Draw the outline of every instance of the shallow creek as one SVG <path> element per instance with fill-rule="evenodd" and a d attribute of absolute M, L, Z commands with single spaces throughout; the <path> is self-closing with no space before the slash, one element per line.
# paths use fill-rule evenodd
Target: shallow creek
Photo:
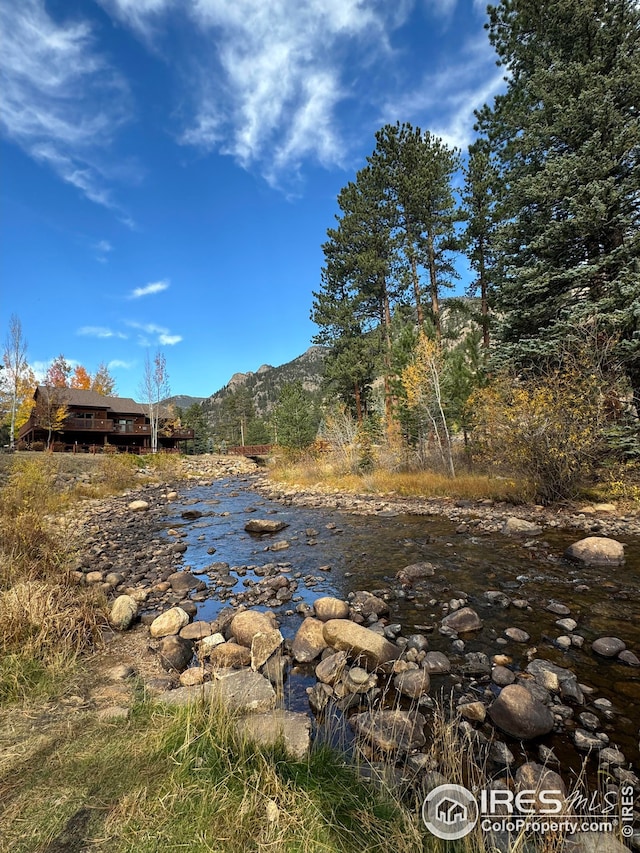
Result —
<path fill-rule="evenodd" d="M 596 713 L 612 744 L 620 748 L 636 769 L 640 764 L 637 745 L 640 725 L 640 670 L 596 656 L 591 650 L 591 642 L 599 636 L 616 636 L 640 657 L 640 540 L 626 538 L 626 565 L 619 568 L 583 568 L 561 559 L 565 547 L 583 536 L 575 531 L 552 530 L 533 540 L 456 533 L 456 525 L 441 517 L 383 514 L 368 516 L 330 510 L 283 506 L 260 495 L 246 481 L 228 480 L 183 491 L 179 501 L 169 505 L 162 527 L 185 533 L 184 567 L 198 574 L 215 561 L 229 564 L 227 587 L 216 589 L 204 573 L 199 576 L 210 585 L 206 599 L 199 604 L 197 619 L 210 621 L 253 581 L 262 580 L 253 568 L 274 563 L 298 583 L 292 600 L 274 609 L 285 637 L 292 639 L 302 620 L 295 607 L 325 594 L 346 599 L 351 591 L 388 592 L 389 622 L 401 624 L 403 636 L 426 632 L 431 650 L 444 652 L 452 661 L 454 674 L 467 652 L 510 655 L 513 669 L 524 669 L 532 657 L 547 659 L 576 673 L 579 681 L 595 690 L 587 699 L 586 709 Z M 443 605 L 464 593 L 485 624 L 482 630 L 466 637 L 464 653 L 454 653 L 451 639 L 438 632 Z M 574 632 L 585 637 L 584 647 L 561 651 L 553 641 L 565 632 L 554 624 L 559 617 L 544 609 L 551 600 L 567 605 L 578 625 Z M 403 590 L 393 576 L 406 565 L 429 560 L 436 568 L 436 574 L 422 591 Z M 289 707 L 309 711 L 305 689 L 316 682 L 311 668 L 293 668 L 285 687 Z M 567 768 L 578 770 L 581 760 L 567 734 L 545 738 Z M 290 525 L 280 533 L 263 537 L 247 534 L 243 527 L 250 518 L 280 519 Z M 491 604 L 483 594 L 488 590 L 500 590 L 513 599 L 527 599 L 530 608 L 523 610 Z M 507 627 L 523 628 L 530 636 L 529 643 L 497 642 Z M 606 717 L 590 704 L 599 697 L 612 702 L 614 712 Z M 451 676 L 433 676 L 431 695 L 452 684 Z M 203 517 L 188 521 L 180 515 L 189 508 L 203 513 Z M 268 548 L 281 539 L 290 543 L 286 550 L 272 552 Z M 517 757 L 521 746 L 509 743 Z M 567 733 L 578 723 L 568 722 Z"/>

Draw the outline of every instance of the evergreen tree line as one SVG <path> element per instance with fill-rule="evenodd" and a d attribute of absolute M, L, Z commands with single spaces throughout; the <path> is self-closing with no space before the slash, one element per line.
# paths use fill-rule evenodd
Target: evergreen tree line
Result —
<path fill-rule="evenodd" d="M 476 113 L 476 139 L 464 155 L 428 131 L 405 123 L 385 126 L 375 134 L 375 148 L 360 171 L 339 193 L 336 223 L 327 233 L 320 287 L 313 295 L 312 318 L 319 328 L 315 341 L 331 348 L 326 371 L 327 386 L 360 424 L 378 418 L 387 443 L 420 446 L 425 440 L 438 450 L 442 464 L 452 472 L 451 436 L 491 431 L 483 388 L 502 388 L 502 405 L 513 406 L 505 390 L 562 385 L 565 394 L 577 394 L 581 376 L 597 376 L 589 402 L 598 405 L 597 429 L 616 449 L 637 455 L 640 400 L 640 7 L 632 0 L 506 0 L 488 7 L 488 36 L 505 71 L 505 91 Z M 464 259 L 474 274 L 465 300 L 443 300 L 458 280 Z M 569 388 L 558 377 L 575 377 Z"/>

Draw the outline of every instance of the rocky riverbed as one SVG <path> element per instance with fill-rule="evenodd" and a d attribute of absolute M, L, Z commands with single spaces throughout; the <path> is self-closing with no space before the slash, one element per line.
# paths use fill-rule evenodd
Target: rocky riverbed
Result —
<path fill-rule="evenodd" d="M 640 527 L 637 515 L 621 515 L 611 506 L 588 506 L 558 511 L 491 504 L 322 494 L 275 487 L 244 460 L 207 459 L 191 463 L 191 480 L 174 486 L 148 486 L 125 496 L 85 506 L 72 522 L 83 529 L 83 544 L 74 570 L 77 582 L 100 585 L 109 596 L 112 628 L 119 636 L 137 637 L 138 669 L 146 675 L 146 687 L 166 702 L 186 702 L 214 694 L 234 708 L 251 712 L 246 724 L 254 737 L 272 738 L 283 732 L 292 751 L 299 755 L 309 748 L 312 730 L 322 737 L 322 721 L 338 712 L 348 723 L 348 731 L 374 763 L 396 766 L 399 784 L 440 777 L 430 744 L 430 722 L 439 697 L 451 695 L 461 743 L 499 784 L 527 785 L 546 771 L 557 771 L 568 786 L 584 759 L 589 777 L 614 790 L 632 785 L 638 794 L 639 653 Z M 565 547 L 595 536 L 596 557 L 575 554 L 573 564 L 562 559 Z"/>

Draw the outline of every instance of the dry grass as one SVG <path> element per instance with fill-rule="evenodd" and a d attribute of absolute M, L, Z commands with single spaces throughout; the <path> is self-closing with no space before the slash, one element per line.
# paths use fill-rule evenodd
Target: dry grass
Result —
<path fill-rule="evenodd" d="M 275 481 L 329 492 L 334 491 L 356 494 L 370 493 L 408 497 L 434 497 L 477 500 L 486 499 L 502 500 L 517 503 L 523 502 L 527 496 L 526 485 L 513 479 L 495 478 L 486 475 L 464 473 L 452 478 L 434 471 L 402 471 L 377 468 L 370 472 L 356 473 L 346 473 L 329 457 L 316 459 L 312 458 L 290 462 L 280 458 L 270 469 L 270 475 Z"/>
<path fill-rule="evenodd" d="M 74 497 L 61 489 L 59 460 L 47 453 L 15 459 L 6 483 L 0 492 L 0 663 L 0 703 L 9 703 L 53 693 L 60 688 L 62 674 L 72 671 L 77 656 L 100 641 L 100 627 L 104 622 L 104 598 L 97 592 L 69 586 L 69 562 L 75 539 L 67 532 L 62 535 L 55 515 L 70 505 Z"/>

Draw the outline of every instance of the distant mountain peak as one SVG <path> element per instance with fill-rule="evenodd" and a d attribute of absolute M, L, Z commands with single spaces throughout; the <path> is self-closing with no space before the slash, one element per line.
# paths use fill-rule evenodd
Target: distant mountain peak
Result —
<path fill-rule="evenodd" d="M 320 346 L 311 346 L 301 355 L 282 365 L 274 367 L 268 364 L 261 365 L 256 371 L 238 372 L 233 374 L 226 385 L 204 400 L 202 406 L 211 423 L 214 424 L 223 417 L 224 400 L 241 389 L 246 389 L 250 396 L 256 413 L 261 418 L 269 414 L 277 402 L 284 385 L 299 381 L 308 392 L 320 402 L 324 360 L 327 349 Z"/>

